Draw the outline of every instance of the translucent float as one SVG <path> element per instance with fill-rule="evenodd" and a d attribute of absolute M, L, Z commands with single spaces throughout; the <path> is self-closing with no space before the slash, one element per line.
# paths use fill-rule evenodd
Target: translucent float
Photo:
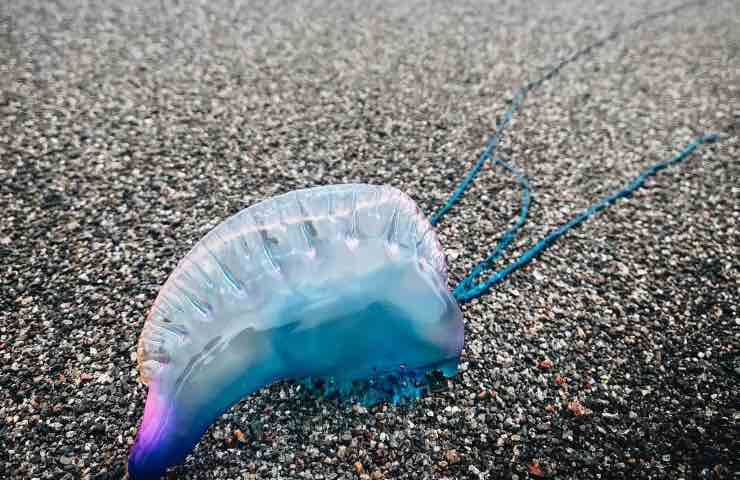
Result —
<path fill-rule="evenodd" d="M 210 232 L 183 259 L 162 288 L 147 319 L 137 348 L 141 380 L 149 386 L 144 416 L 128 462 L 129 476 L 133 479 L 159 478 L 170 465 L 181 463 L 213 421 L 237 401 L 265 386 L 280 380 L 296 380 L 324 393 L 368 405 L 384 401 L 397 402 L 423 394 L 432 375 L 454 376 L 463 343 L 462 311 L 448 289 L 444 253 L 430 224 L 410 198 L 392 187 L 357 184 L 312 188 L 274 197 L 237 213 Z"/>

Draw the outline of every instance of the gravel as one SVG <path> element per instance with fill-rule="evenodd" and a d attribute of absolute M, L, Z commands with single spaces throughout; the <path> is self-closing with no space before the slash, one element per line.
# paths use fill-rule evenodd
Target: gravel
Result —
<path fill-rule="evenodd" d="M 389 183 L 406 191 L 429 213 L 439 206 L 477 155 L 517 88 L 562 57 L 645 14 L 677 2 L 500 2 L 286 2 L 71 1 L 7 0 L 0 3 L 0 385 L 0 478 L 121 478 L 147 394 L 135 370 L 135 346 L 143 321 L 160 285 L 192 244 L 221 220 L 260 199 L 302 187 L 343 182 Z M 650 186 L 565 237 L 544 255 L 481 299 L 465 305 L 466 341 L 460 374 L 444 388 L 409 406 L 347 407 L 308 397 L 295 385 L 277 384 L 239 403 L 212 427 L 175 477 L 196 479 L 589 478 L 730 478 L 738 473 L 740 222 L 740 2 L 717 0 L 656 19 L 585 56 L 530 96 L 504 139 L 500 150 L 529 176 L 535 197 L 531 219 L 510 254 L 517 255 L 555 226 L 655 162 L 668 158 L 699 134 L 719 131 L 724 139 L 649 182 Z M 515 183 L 500 170 L 485 168 L 475 186 L 437 229 L 447 252 L 453 285 L 488 251 L 516 213 L 520 196 Z"/>

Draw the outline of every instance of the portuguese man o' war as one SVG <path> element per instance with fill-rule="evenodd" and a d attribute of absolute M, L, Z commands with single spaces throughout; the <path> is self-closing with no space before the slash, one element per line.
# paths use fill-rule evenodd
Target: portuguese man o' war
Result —
<path fill-rule="evenodd" d="M 486 163 L 493 159 L 501 135 L 528 95 L 570 63 L 617 36 L 617 31 L 568 57 L 518 91 L 480 157 L 444 205 L 428 221 L 409 197 L 392 187 L 357 184 L 320 187 L 293 192 L 269 199 L 239 212 L 216 227 L 193 248 L 172 273 L 158 295 L 144 325 L 137 351 L 141 379 L 149 388 L 144 414 L 128 463 L 129 479 L 158 479 L 170 466 L 182 462 L 211 423 L 222 413 L 245 396 L 278 380 L 300 380 L 310 389 L 368 405 L 418 398 L 436 378 L 454 376 L 462 349 L 464 332 L 460 304 L 481 296 L 521 267 L 525 266 L 573 228 L 644 186 L 646 180 L 667 167 L 683 161 L 703 144 L 719 141 L 718 134 L 702 135 L 671 159 L 652 165 L 622 189 L 607 196 L 550 233 L 501 270 L 493 272 L 486 280 L 482 276 L 501 256 L 525 223 L 530 202 L 528 181 L 499 157 L 493 161 L 513 174 L 524 191 L 519 219 L 502 237 L 496 249 L 463 278 L 453 292 L 448 291 L 445 257 L 432 227 L 457 203 Z M 693 3 L 689 3 L 633 21 L 628 30 Z"/>
<path fill-rule="evenodd" d="M 248 394 L 279 380 L 300 380 L 344 398 L 367 404 L 418 397 L 435 375 L 454 376 L 463 344 L 464 333 L 461 310 L 448 289 L 444 253 L 430 224 L 410 198 L 392 187 L 356 184 L 319 187 L 279 195 L 243 210 L 214 228 L 185 256 L 163 286 L 147 318 L 138 346 L 139 375 L 149 388 L 143 420 L 129 458 L 128 471 L 132 479 L 157 478 L 171 465 L 182 462 L 209 426 L 219 415 Z"/>

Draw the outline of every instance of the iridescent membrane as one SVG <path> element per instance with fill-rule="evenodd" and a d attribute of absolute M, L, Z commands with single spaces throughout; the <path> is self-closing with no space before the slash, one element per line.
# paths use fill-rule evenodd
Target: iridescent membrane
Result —
<path fill-rule="evenodd" d="M 453 376 L 463 344 L 463 325 L 460 309 L 448 289 L 444 256 L 433 229 L 412 200 L 395 188 L 369 185 L 339 185 L 302 190 L 275 197 L 241 211 L 215 228 L 188 253 L 163 286 L 147 319 L 139 342 L 138 357 L 141 379 L 150 386 L 144 416 L 129 461 L 129 474 L 132 479 L 157 478 L 171 465 L 182 462 L 211 423 L 228 408 L 247 395 L 278 380 L 298 380 L 323 395 L 370 404 L 386 401 L 397 402 L 422 395 L 435 375 Z"/>

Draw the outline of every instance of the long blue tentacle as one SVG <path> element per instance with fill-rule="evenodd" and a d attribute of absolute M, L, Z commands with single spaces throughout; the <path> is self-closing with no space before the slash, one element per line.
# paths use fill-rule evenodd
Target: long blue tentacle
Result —
<path fill-rule="evenodd" d="M 590 218 L 613 205 L 620 199 L 628 197 L 637 190 L 643 187 L 647 179 L 655 175 L 662 170 L 685 160 L 701 145 L 718 141 L 720 137 L 716 134 L 708 134 L 697 139 L 692 142 L 678 154 L 670 159 L 658 163 L 645 170 L 622 189 L 609 195 L 578 214 L 567 223 L 555 229 L 503 269 L 495 272 L 485 281 L 474 285 L 473 281 L 481 275 L 477 268 L 463 279 L 453 292 L 456 299 L 463 304 L 488 292 L 492 286 L 506 279 L 510 274 L 526 265 L 548 248 L 561 237 Z M 480 264 L 486 263 L 488 259 Z"/>
<path fill-rule="evenodd" d="M 718 134 L 706 135 L 694 141 L 674 158 L 657 164 L 646 170 L 623 189 L 603 199 L 577 215 L 569 222 L 553 231 L 505 268 L 495 272 L 484 282 L 475 283 L 503 254 L 519 233 L 526 222 L 531 202 L 531 192 L 527 179 L 512 166 L 495 156 L 496 150 L 515 113 L 519 110 L 529 93 L 559 74 L 563 67 L 574 62 L 629 30 L 633 30 L 646 23 L 694 5 L 705 3 L 705 0 L 692 0 L 672 8 L 656 12 L 643 17 L 576 52 L 562 60 L 537 79 L 529 82 L 517 91 L 503 117 L 477 160 L 443 205 L 430 217 L 431 225 L 437 225 L 446 214 L 457 204 L 488 161 L 494 158 L 493 165 L 500 165 L 516 178 L 522 190 L 522 199 L 519 215 L 514 225 L 507 230 L 499 241 L 495 249 L 468 274 L 457 286 L 453 292 L 460 303 L 479 297 L 489 291 L 492 286 L 502 281 L 513 272 L 527 264 L 551 245 L 559 238 L 594 215 L 614 204 L 618 199 L 626 197 L 642 186 L 647 178 L 654 175 L 664 168 L 684 160 L 700 145 L 719 140 Z"/>

